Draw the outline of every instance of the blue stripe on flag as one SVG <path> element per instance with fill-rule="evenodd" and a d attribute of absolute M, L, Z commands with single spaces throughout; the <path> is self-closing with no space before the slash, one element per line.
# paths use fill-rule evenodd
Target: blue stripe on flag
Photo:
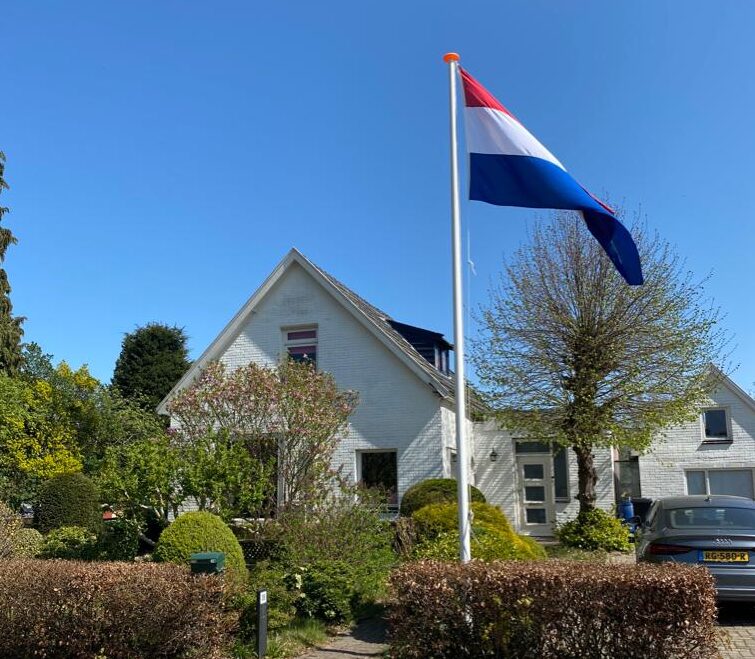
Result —
<path fill-rule="evenodd" d="M 632 237 L 623 225 L 608 212 L 565 171 L 551 162 L 538 158 L 526 156 L 470 153 L 470 199 L 497 205 L 582 211 L 588 228 L 601 245 L 626 281 L 632 285 L 640 285 L 643 281 L 639 256 Z"/>

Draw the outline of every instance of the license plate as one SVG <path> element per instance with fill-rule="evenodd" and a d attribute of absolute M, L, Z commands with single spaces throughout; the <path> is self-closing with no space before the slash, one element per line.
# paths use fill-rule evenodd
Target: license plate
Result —
<path fill-rule="evenodd" d="M 711 551 L 701 551 L 700 559 L 704 562 L 745 563 L 749 562 L 749 552 L 745 551 L 729 551 L 713 550 Z"/>

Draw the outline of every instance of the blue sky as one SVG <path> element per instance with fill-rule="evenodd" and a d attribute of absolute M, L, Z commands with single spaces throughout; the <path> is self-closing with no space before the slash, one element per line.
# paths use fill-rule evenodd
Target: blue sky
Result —
<path fill-rule="evenodd" d="M 6 259 L 16 313 L 27 316 L 25 337 L 74 365 L 88 363 L 94 375 L 108 382 L 124 333 L 153 320 L 184 326 L 196 358 L 292 245 L 397 319 L 451 334 L 447 100 L 447 71 L 440 57 L 449 49 L 460 52 L 463 65 L 509 107 L 586 187 L 646 216 L 648 225 L 670 241 L 698 277 L 713 273 L 707 290 L 726 314 L 724 323 L 734 336 L 735 379 L 749 390 L 755 380 L 754 308 L 751 291 L 755 201 L 755 148 L 754 3 L 642 0 L 632 2 L 527 0 L 464 3 L 423 0 L 370 2 L 134 1 L 126 3 L 0 1 L 0 42 L 3 59 L 0 148 L 6 152 L 9 190 L 0 200 L 12 209 L 5 222 L 20 238 Z M 477 275 L 471 282 L 471 306 L 484 302 L 504 256 L 520 246 L 537 212 L 463 203 Z"/>

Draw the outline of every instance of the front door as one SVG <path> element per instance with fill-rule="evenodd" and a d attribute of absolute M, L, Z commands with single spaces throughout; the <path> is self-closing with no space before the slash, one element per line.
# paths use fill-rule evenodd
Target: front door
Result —
<path fill-rule="evenodd" d="M 541 536 L 552 536 L 555 519 L 554 493 L 552 475 L 552 456 L 545 455 L 517 455 L 521 528 L 522 533 L 526 535 Z"/>

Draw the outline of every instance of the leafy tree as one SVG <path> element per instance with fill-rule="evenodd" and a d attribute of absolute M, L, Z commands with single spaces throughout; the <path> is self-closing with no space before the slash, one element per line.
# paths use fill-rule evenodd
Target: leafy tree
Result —
<path fill-rule="evenodd" d="M 65 361 L 54 367 L 51 355 L 44 353 L 38 344 L 31 343 L 24 346 L 24 360 L 21 376 L 32 383 L 45 382 L 50 386 L 57 419 L 60 423 L 65 419 L 75 433 L 75 440 L 81 454 L 84 470 L 88 472 L 96 472 L 109 446 L 122 445 L 164 434 L 164 424 L 153 412 L 145 410 L 127 400 L 117 391 L 103 386 L 97 379 L 90 375 L 85 365 L 74 371 Z"/>
<path fill-rule="evenodd" d="M 179 392 L 169 404 L 168 409 L 176 425 L 173 435 L 184 456 L 188 468 L 187 491 L 197 497 L 201 507 L 228 515 L 257 507 L 260 514 L 268 514 L 275 503 L 280 508 L 309 503 L 326 492 L 334 476 L 330 463 L 342 431 L 356 403 L 356 396 L 351 392 L 339 392 L 331 375 L 314 370 L 311 364 L 289 361 L 274 368 L 264 367 L 253 363 L 229 372 L 219 363 L 210 364 L 192 385 Z M 240 488 L 241 470 L 257 484 Z M 277 501 L 278 485 L 282 496 Z"/>
<path fill-rule="evenodd" d="M 82 465 L 73 427 L 69 418 L 60 415 L 50 384 L 41 380 L 33 382 L 0 374 L 0 471 L 9 490 L 7 498 L 15 503 L 14 486 L 28 479 L 44 479 L 81 470 Z"/>
<path fill-rule="evenodd" d="M 508 429 L 574 449 L 577 458 L 581 514 L 594 508 L 597 477 L 592 454 L 596 447 L 617 446 L 646 451 L 655 435 L 665 427 L 690 419 L 711 388 L 711 362 L 719 362 L 726 339 L 717 325 L 717 310 L 706 304 L 702 284 L 695 281 L 666 242 L 635 225 L 633 231 L 642 260 L 646 284 L 636 287 L 627 286 L 575 215 L 562 212 L 555 221 L 535 228 L 530 245 L 518 251 L 506 266 L 498 288 L 491 292 L 489 305 L 482 310 L 482 335 L 473 348 L 473 360 L 489 401 L 501 421 Z"/>
<path fill-rule="evenodd" d="M 122 444 L 116 444 L 107 448 L 104 459 L 97 475 L 102 499 L 115 507 L 124 511 L 129 517 L 145 519 L 152 514 L 162 523 L 167 523 L 170 514 L 177 516 L 185 496 L 180 484 L 181 477 L 180 472 L 181 464 L 179 454 L 163 431 L 152 437 Z"/>
<path fill-rule="evenodd" d="M 136 402 L 146 409 L 154 411 L 156 407 L 188 369 L 190 365 L 186 343 L 187 339 L 183 329 L 156 323 L 151 323 L 145 326 L 137 328 L 134 332 L 126 334 L 123 340 L 121 352 L 117 360 L 112 381 L 113 385 L 126 398 Z"/>
<path fill-rule="evenodd" d="M 21 343 L 23 317 L 13 317 L 12 312 L 12 305 L 10 299 L 11 289 L 5 269 L 0 267 L 0 373 L 11 375 L 15 374 L 22 364 Z M 0 263 L 4 262 L 7 249 L 11 244 L 17 244 L 17 240 L 9 228 L 0 227 Z M 4 179 L 5 157 L 4 153 L 0 150 L 0 193 L 9 187 Z M 9 209 L 0 205 L 0 221 Z"/>

